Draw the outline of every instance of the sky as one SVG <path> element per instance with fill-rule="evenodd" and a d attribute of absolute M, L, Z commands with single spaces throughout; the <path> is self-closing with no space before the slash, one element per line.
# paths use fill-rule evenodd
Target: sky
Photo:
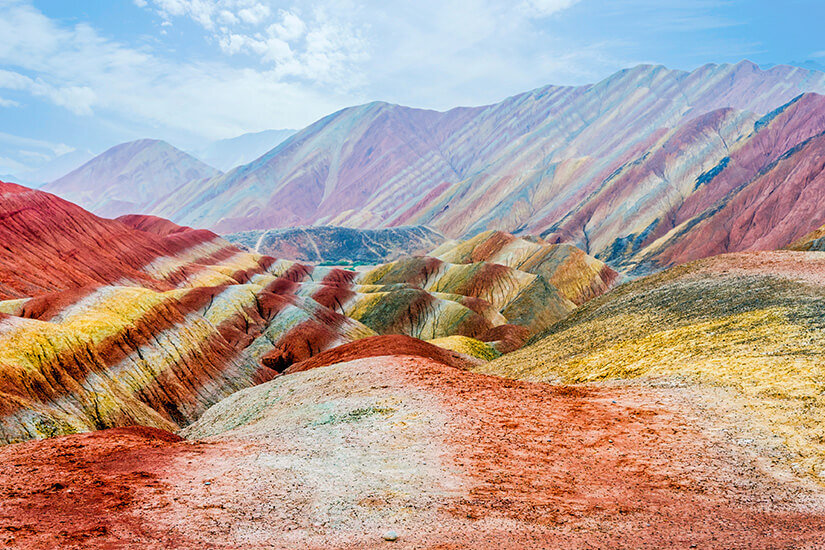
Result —
<path fill-rule="evenodd" d="M 214 140 L 272 128 L 301 128 L 340 108 L 375 100 L 441 110 L 457 106 L 487 104 L 546 84 L 573 85 L 595 82 L 623 68 L 646 62 L 688 71 L 709 62 L 722 63 L 749 59 L 761 65 L 798 64 L 825 68 L 825 34 L 821 33 L 825 2 L 817 0 L 493 0 L 0 0 L 0 174 L 24 174 L 61 156 L 86 151 L 98 153 L 115 144 L 145 137 L 164 139 L 183 149 L 195 150 Z"/>

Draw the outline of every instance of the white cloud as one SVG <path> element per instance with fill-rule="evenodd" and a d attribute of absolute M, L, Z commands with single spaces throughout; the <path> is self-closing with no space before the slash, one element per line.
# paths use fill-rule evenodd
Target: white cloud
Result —
<path fill-rule="evenodd" d="M 316 2 L 317 7 L 302 19 L 297 9 L 280 9 L 276 12 L 265 3 L 254 0 L 151 0 L 151 6 L 169 25 L 175 17 L 189 18 L 204 27 L 225 54 L 232 55 L 244 54 L 253 56 L 266 65 L 274 67 L 272 74 L 278 78 L 295 78 L 327 84 L 336 83 L 338 88 L 345 90 L 360 82 L 355 66 L 367 58 L 366 45 L 361 32 L 354 23 L 343 18 L 330 18 L 324 2 Z"/>
<path fill-rule="evenodd" d="M 0 34 L 6 37 L 0 44 L 0 67 L 15 67 L 0 70 L 0 88 L 26 92 L 80 115 L 98 115 L 127 127 L 132 123 L 213 139 L 274 127 L 299 127 L 351 102 L 353 98 L 340 96 L 335 90 L 316 89 L 306 82 L 284 81 L 285 75 L 313 78 L 310 68 L 297 69 L 293 66 L 306 57 L 308 67 L 325 66 L 318 58 L 327 55 L 332 61 L 325 61 L 328 69 L 335 58 L 333 53 L 313 51 L 294 58 L 263 30 L 262 41 L 239 34 L 239 42 L 230 48 L 257 48 L 263 59 L 272 56 L 276 66 L 255 67 L 231 66 L 220 61 L 204 62 L 176 61 L 160 57 L 148 50 L 132 48 L 105 38 L 87 25 L 66 27 L 48 18 L 26 1 L 20 0 L 4 7 L 0 25 Z M 183 9 L 202 15 L 204 2 L 193 1 L 163 0 L 164 7 L 170 14 Z M 294 30 L 295 25 L 282 18 L 282 22 Z M 252 6 L 241 1 L 237 5 Z"/>
<path fill-rule="evenodd" d="M 4 89 L 28 91 L 35 96 L 47 98 L 55 104 L 66 108 L 78 115 L 88 115 L 92 113 L 92 106 L 95 102 L 96 96 L 90 88 L 83 86 L 53 86 L 40 79 L 33 79 L 27 76 L 14 72 L 0 69 L 0 88 Z"/>
<path fill-rule="evenodd" d="M 37 151 L 22 150 L 18 152 L 20 156 L 28 160 L 42 163 L 51 160 L 53 157 L 53 155 Z"/>
<path fill-rule="evenodd" d="M 0 97 L 0 107 L 5 107 L 7 108 L 12 107 L 16 107 L 20 106 L 20 103 L 16 101 Z"/>
<path fill-rule="evenodd" d="M 237 15 L 240 20 L 251 25 L 258 25 L 265 21 L 269 16 L 271 12 L 268 6 L 261 4 L 254 4 L 254 5 L 239 10 Z"/>
<path fill-rule="evenodd" d="M 277 36 L 286 41 L 295 40 L 303 36 L 306 31 L 306 25 L 302 19 L 294 13 L 289 11 L 281 10 L 279 13 L 281 20 L 279 23 L 273 23 L 268 29 L 269 34 Z"/>
<path fill-rule="evenodd" d="M 22 163 L 11 158 L 3 156 L 0 156 L 0 171 L 6 173 L 21 173 L 29 169 L 28 167 Z"/>
<path fill-rule="evenodd" d="M 524 0 L 522 6 L 530 15 L 540 17 L 546 17 L 567 9 L 578 2 L 580 0 Z"/>
<path fill-rule="evenodd" d="M 190 18 L 208 30 L 214 30 L 216 21 L 225 24 L 235 25 L 242 22 L 248 25 L 261 25 L 271 14 L 270 8 L 266 3 L 254 0 L 136 0 L 136 4 L 140 7 L 151 7 L 167 21 L 177 17 L 186 17 Z"/>
<path fill-rule="evenodd" d="M 3 145 L 21 149 L 34 149 L 44 151 L 48 151 L 57 156 L 71 152 L 76 149 L 63 143 L 55 143 L 43 140 L 22 137 L 10 134 L 4 132 L 0 132 L 0 145 Z"/>

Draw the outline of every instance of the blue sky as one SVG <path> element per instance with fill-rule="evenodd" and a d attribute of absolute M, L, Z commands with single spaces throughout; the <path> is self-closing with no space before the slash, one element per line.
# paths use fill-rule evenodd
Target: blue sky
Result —
<path fill-rule="evenodd" d="M 599 80 L 617 70 L 640 63 L 657 63 L 688 70 L 709 62 L 736 62 L 746 58 L 762 65 L 811 62 L 825 64 L 825 40 L 821 28 L 825 13 L 823 0 L 579 0 L 331 0 L 301 1 L 255 0 L 0 0 L 0 174 L 21 174 L 75 148 L 98 152 L 118 142 L 152 136 L 192 150 L 208 141 L 271 128 L 300 128 L 341 107 L 376 100 L 436 109 L 488 103 L 544 84 L 580 84 Z"/>

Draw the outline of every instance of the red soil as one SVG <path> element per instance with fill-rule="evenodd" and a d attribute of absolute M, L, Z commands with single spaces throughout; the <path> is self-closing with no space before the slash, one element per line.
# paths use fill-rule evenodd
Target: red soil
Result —
<path fill-rule="evenodd" d="M 430 394 L 446 420 L 438 425 L 447 460 L 460 470 L 465 481 L 460 496 L 445 497 L 425 520 L 414 512 L 399 510 L 399 548 L 789 548 L 822 548 L 825 514 L 800 502 L 796 486 L 779 487 L 738 448 L 686 423 L 685 418 L 660 391 L 638 388 L 570 388 L 505 380 L 469 373 L 425 358 L 373 358 L 361 378 L 367 387 L 395 395 L 409 391 Z M 186 443 L 163 431 L 129 428 L 21 444 L 0 448 L 0 542 L 9 548 L 288 548 L 295 535 L 257 511 L 254 505 L 267 501 L 265 477 L 280 474 L 266 466 L 267 440 L 221 440 Z M 377 533 L 342 532 L 334 526 L 308 525 L 303 513 L 322 503 L 309 504 L 288 492 L 272 495 L 272 510 L 287 510 L 289 522 L 315 535 L 303 545 L 308 548 L 346 548 L 365 538 L 375 542 L 358 547 L 389 547 Z M 247 456 L 253 472 L 218 468 L 230 457 Z M 230 533 L 246 533 L 250 538 L 239 541 Z M 808 494 L 823 503 L 822 490 Z"/>
<path fill-rule="evenodd" d="M 381 335 L 362 339 L 327 350 L 293 365 L 284 371 L 284 375 L 368 357 L 387 356 L 412 356 L 426 358 L 455 368 L 464 369 L 474 366 L 472 362 L 460 354 L 405 335 Z M 263 361 L 266 365 L 269 356 L 265 356 Z"/>
<path fill-rule="evenodd" d="M 743 472 L 748 460 L 687 424 L 679 412 L 661 407 L 645 390 L 566 387 L 520 382 L 441 369 L 437 376 L 425 369 L 413 369 L 408 374 L 421 386 L 441 394 L 453 419 L 444 429 L 456 451 L 456 462 L 478 482 L 468 496 L 448 505 L 453 516 L 481 521 L 492 516 L 499 520 L 500 530 L 484 540 L 497 541 L 491 548 L 820 548 L 825 536 L 825 513 L 780 506 L 772 510 L 766 504 L 782 501 L 760 472 Z M 441 548 L 461 548 L 457 543 Z"/>
<path fill-rule="evenodd" d="M 660 255 L 662 265 L 677 265 L 701 257 L 744 250 L 770 250 L 784 246 L 821 226 L 825 221 L 822 206 L 825 202 L 825 136 L 819 135 L 809 141 L 794 154 L 779 160 L 764 174 L 757 177 L 747 186 L 731 197 L 717 213 L 701 222 L 680 240 Z"/>
<path fill-rule="evenodd" d="M 13 184 L 0 182 L 0 254 L 0 300 L 38 295 L 58 290 L 112 282 L 126 278 L 150 288 L 161 290 L 169 289 L 176 280 L 158 281 L 139 269 L 160 256 L 170 256 L 186 248 L 213 239 L 216 235 L 207 231 L 192 231 L 176 234 L 166 238 L 133 229 L 117 221 L 100 218 L 71 203 L 50 194 Z"/>
<path fill-rule="evenodd" d="M 194 446 L 171 433 L 150 428 L 137 427 L 116 429 L 43 441 L 22 443 L 0 449 L 0 537 L 0 544 L 5 548 L 83 548 L 93 546 L 99 548 L 128 548 L 140 542 L 147 543 L 163 535 L 153 530 L 151 520 L 130 515 L 140 491 L 162 493 L 168 486 L 158 474 L 173 452 L 194 452 Z M 186 547 L 185 541 L 176 538 L 166 541 L 174 547 Z"/>
<path fill-rule="evenodd" d="M 519 325 L 505 324 L 494 327 L 481 335 L 478 339 L 484 342 L 496 343 L 496 349 L 502 353 L 508 353 L 520 348 L 527 341 L 530 336 L 530 329 Z"/>
<path fill-rule="evenodd" d="M 169 220 L 152 215 L 134 214 L 128 214 L 116 218 L 116 220 L 134 229 L 162 236 L 193 230 L 190 227 L 177 225 Z"/>

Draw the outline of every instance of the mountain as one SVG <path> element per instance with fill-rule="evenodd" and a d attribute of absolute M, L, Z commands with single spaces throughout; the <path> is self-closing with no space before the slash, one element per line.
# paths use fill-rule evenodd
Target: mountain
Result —
<path fill-rule="evenodd" d="M 444 241 L 444 237 L 429 228 L 421 226 L 389 228 L 373 230 L 326 226 L 247 231 L 223 236 L 228 240 L 256 252 L 279 258 L 325 264 L 380 263 L 395 260 L 407 255 L 421 255 L 433 249 Z"/>
<path fill-rule="evenodd" d="M 825 223 L 825 178 L 822 173 L 825 134 L 825 97 L 815 94 L 804 94 L 755 121 L 729 110 L 712 112 L 677 132 L 651 154 L 645 153 L 612 174 L 610 178 L 556 223 L 547 238 L 564 242 L 584 242 L 586 250 L 613 264 L 642 273 L 721 253 L 748 250 L 768 250 L 782 247 Z M 741 124 L 741 130 L 728 132 Z"/>
<path fill-rule="evenodd" d="M 163 141 L 146 139 L 121 144 L 109 149 L 70 173 L 44 186 L 44 190 L 58 195 L 105 217 L 115 217 L 125 214 L 146 213 L 150 204 L 188 182 L 201 180 L 217 176 L 220 172 Z"/>
<path fill-rule="evenodd" d="M 411 257 L 354 271 L 311 266 L 246 252 L 206 230 L 193 230 L 156 217 L 131 215 L 115 220 L 101 218 L 53 194 L 0 182 L 0 381 L 0 443 L 139 424 L 174 431 L 192 423 L 210 406 L 233 393 L 271 379 L 288 368 L 336 346 L 376 335 L 402 335 L 429 340 L 444 349 L 456 350 L 469 362 L 478 362 L 519 347 L 525 339 L 566 316 L 575 308 L 576 288 L 610 288 L 612 272 L 595 259 L 566 251 L 536 273 L 489 262 L 449 263 L 430 257 Z M 580 283 L 556 288 L 548 279 L 576 277 Z M 554 250 L 566 245 L 543 245 Z"/>
<path fill-rule="evenodd" d="M 673 209 L 707 172 L 717 167 L 733 148 L 769 123 L 765 116 L 806 92 L 825 91 L 825 74 L 784 65 L 763 71 L 748 61 L 733 65 L 706 65 L 690 73 L 645 65 L 622 71 L 596 84 L 578 87 L 545 87 L 487 106 L 436 112 L 377 102 L 341 110 L 305 128 L 256 161 L 205 182 L 187 184 L 153 206 L 153 213 L 187 225 L 208 227 L 223 232 L 317 224 L 369 228 L 424 224 L 450 237 L 467 237 L 488 229 L 571 237 L 574 243 L 598 257 L 614 260 L 618 249 L 621 262 L 634 263 L 640 249 L 632 250 L 644 230 L 663 232 Z M 590 228 L 577 213 L 600 208 L 614 213 L 603 227 Z M 639 182 L 631 177 L 637 170 L 647 177 Z M 621 190 L 608 192 L 623 175 Z M 774 159 L 790 150 L 773 150 Z"/>
<path fill-rule="evenodd" d="M 296 132 L 297 130 L 283 129 L 242 134 L 234 138 L 219 140 L 211 143 L 204 147 L 193 152 L 193 155 L 207 163 L 224 171 L 228 171 L 234 168 L 251 162 L 277 146 Z"/>

